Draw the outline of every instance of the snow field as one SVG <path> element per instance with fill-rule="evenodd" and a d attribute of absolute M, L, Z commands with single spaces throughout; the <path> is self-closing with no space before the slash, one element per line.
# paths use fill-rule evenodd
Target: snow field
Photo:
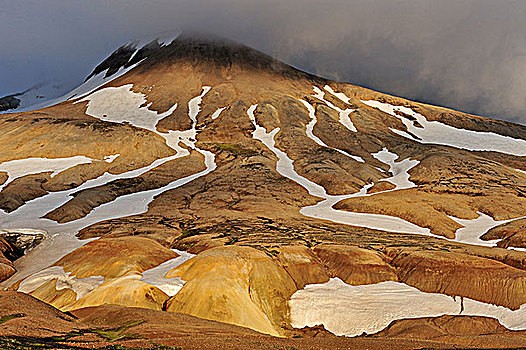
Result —
<path fill-rule="evenodd" d="M 392 321 L 409 318 L 430 317 L 445 315 L 459 315 L 484 316 L 496 318 L 506 327 L 513 330 L 526 330 L 526 304 L 516 311 L 503 307 L 480 302 L 471 299 L 458 297 L 454 298 L 439 293 L 427 293 L 402 283 L 390 281 L 375 284 L 354 286 L 345 283 L 338 278 L 334 278 L 323 284 L 311 284 L 293 294 L 289 302 L 291 313 L 292 326 L 298 328 L 323 324 L 328 330 L 337 335 L 356 336 L 364 332 L 370 334 L 375 333 L 387 327 Z"/>

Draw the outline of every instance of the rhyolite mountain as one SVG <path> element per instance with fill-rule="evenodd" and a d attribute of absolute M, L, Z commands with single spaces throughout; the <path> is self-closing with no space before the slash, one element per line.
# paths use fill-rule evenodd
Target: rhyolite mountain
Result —
<path fill-rule="evenodd" d="M 225 339 L 239 338 L 233 349 L 259 345 L 333 348 L 364 346 L 372 348 L 453 347 L 526 347 L 526 127 L 406 100 L 350 84 L 330 81 L 298 70 L 257 51 L 227 40 L 200 35 L 181 34 L 175 38 L 127 43 L 98 65 L 82 86 L 37 110 L 0 114 L 0 258 L 0 278 L 8 291 L 0 293 L 2 319 L 0 333 L 27 344 L 77 329 L 78 342 L 93 341 L 101 347 L 108 340 L 92 325 L 136 335 L 122 338 L 124 345 L 141 346 L 155 343 L 194 348 L 212 348 Z M 183 335 L 202 332 L 210 335 L 190 344 Z M 23 326 L 30 320 L 38 325 L 29 335 Z M 60 345 L 71 344 L 70 337 L 54 338 Z M 21 248 L 19 243 L 33 240 L 32 249 Z M 28 311 L 6 306 L 32 304 Z M 297 329 L 321 324 L 327 329 Z"/>

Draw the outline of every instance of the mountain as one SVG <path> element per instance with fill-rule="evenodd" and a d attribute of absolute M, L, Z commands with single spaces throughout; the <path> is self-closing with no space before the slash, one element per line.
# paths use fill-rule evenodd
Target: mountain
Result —
<path fill-rule="evenodd" d="M 248 328 L 264 334 L 290 338 L 292 346 L 308 349 L 309 344 L 292 339 L 323 334 L 331 339 L 332 348 L 344 347 L 355 341 L 374 348 L 478 346 L 503 347 L 524 346 L 526 323 L 526 127 L 406 100 L 345 83 L 334 82 L 302 72 L 253 49 L 227 40 L 208 36 L 182 34 L 174 38 L 123 45 L 99 65 L 82 86 L 41 109 L 0 115 L 0 230 L 0 247 L 5 257 L 1 262 L 2 287 L 26 293 L 65 312 L 82 313 L 87 309 L 105 313 L 104 304 L 118 305 L 123 315 L 139 308 L 186 315 Z M 332 337 L 324 331 L 307 330 L 298 336 L 298 329 L 322 324 L 332 334 L 356 338 Z M 225 340 L 238 330 L 225 328 Z M 47 237 L 41 243 L 33 242 L 36 234 Z M 20 241 L 29 242 L 35 248 L 21 248 Z M 140 338 L 155 337 L 146 331 Z"/>
<path fill-rule="evenodd" d="M 34 105 L 37 105 L 53 98 L 61 95 L 62 86 L 58 84 L 40 83 L 22 92 L 17 93 L 5 96 L 0 98 L 0 112 L 19 110 L 23 110 L 29 108 Z"/>
<path fill-rule="evenodd" d="M 0 113 L 26 111 L 34 110 L 51 106 L 83 95 L 88 93 L 125 73 L 130 69 L 134 68 L 135 64 L 142 60 L 147 52 L 163 47 L 172 42 L 180 33 L 167 32 L 159 34 L 154 37 L 131 41 L 122 46 L 97 66 L 81 85 L 72 89 L 68 84 L 58 80 L 51 82 L 42 82 L 22 92 L 0 97 Z"/>

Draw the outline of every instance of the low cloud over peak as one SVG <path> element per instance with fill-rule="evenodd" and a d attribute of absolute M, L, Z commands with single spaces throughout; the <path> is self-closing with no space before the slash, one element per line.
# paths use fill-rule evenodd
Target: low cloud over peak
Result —
<path fill-rule="evenodd" d="M 39 1 L 35 0 L 17 1 L 0 0 L 0 25 L 2 54 L 0 58 L 0 95 L 22 91 L 42 81 L 59 79 L 67 84 L 80 83 L 100 60 L 126 41 L 153 33 L 189 28 L 209 32 L 236 40 L 261 50 L 299 68 L 333 79 L 351 82 L 414 99 L 451 107 L 473 113 L 526 123 L 526 53 L 526 3 L 522 1 L 462 0 L 422 1 L 400 0 L 335 0 L 325 1 L 303 0 L 252 2 L 240 0 L 182 0 L 132 1 L 126 0 L 75 2 L 64 0 Z"/>

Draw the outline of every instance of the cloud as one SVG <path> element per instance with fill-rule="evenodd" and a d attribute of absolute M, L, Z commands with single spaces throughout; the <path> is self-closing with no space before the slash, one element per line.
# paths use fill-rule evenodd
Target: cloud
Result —
<path fill-rule="evenodd" d="M 39 81 L 57 79 L 73 84 L 81 81 L 100 60 L 123 42 L 153 33 L 185 28 L 196 29 L 228 37 L 269 53 L 297 67 L 334 79 L 352 82 L 390 93 L 479 114 L 526 123 L 526 46 L 526 5 L 525 1 L 461 0 L 325 0 L 250 1 L 242 0 L 111 0 L 72 1 L 68 0 L 26 1 L 0 0 L 0 48 L 0 95 L 23 90 Z"/>

